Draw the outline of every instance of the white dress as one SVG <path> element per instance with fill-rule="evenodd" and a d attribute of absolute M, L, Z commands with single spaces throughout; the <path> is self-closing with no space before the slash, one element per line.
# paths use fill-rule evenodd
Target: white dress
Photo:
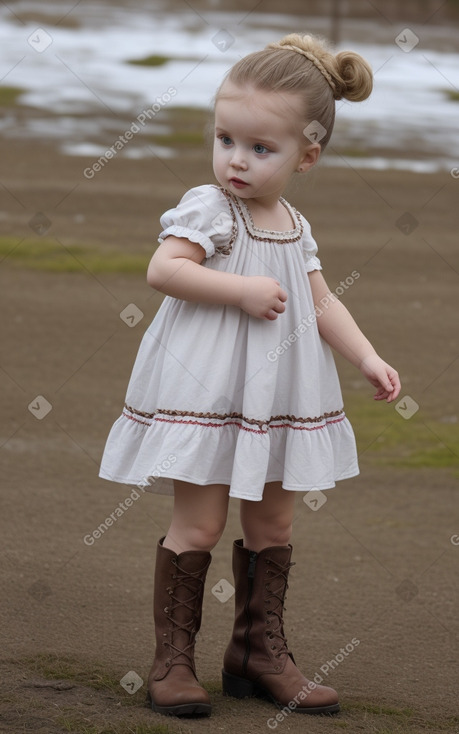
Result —
<path fill-rule="evenodd" d="M 143 337 L 128 386 L 124 410 L 110 430 L 99 473 L 102 478 L 164 493 L 161 477 L 180 479 L 200 485 L 227 484 L 230 497 L 261 501 L 265 482 L 280 481 L 285 489 L 297 491 L 324 490 L 335 486 L 335 481 L 359 474 L 354 434 L 345 413 L 335 363 L 329 346 L 320 336 L 307 272 L 321 268 L 308 221 L 281 198 L 292 219 L 292 229 L 283 233 L 256 228 L 244 200 L 215 185 L 205 185 L 188 190 L 177 207 L 162 215 L 160 243 L 170 234 L 200 244 L 207 254 L 202 267 L 250 276 L 261 275 L 275 278 L 288 295 L 285 312 L 273 321 L 253 317 L 235 306 L 198 304 L 166 296 L 153 321 Z"/>

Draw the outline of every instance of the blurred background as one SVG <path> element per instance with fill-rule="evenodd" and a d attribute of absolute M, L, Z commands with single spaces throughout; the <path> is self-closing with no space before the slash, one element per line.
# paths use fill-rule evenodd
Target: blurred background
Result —
<path fill-rule="evenodd" d="M 298 663 L 316 671 L 354 636 L 363 641 L 349 662 L 341 664 L 330 683 L 343 692 L 343 718 L 336 726 L 397 734 L 459 731 L 451 680 L 457 660 L 457 603 L 452 596 L 457 571 L 459 446 L 457 301 L 459 269 L 459 0 L 162 0 L 127 2 L 102 0 L 0 1 L 0 285 L 2 305 L 0 369 L 2 490 L 2 607 L 0 617 L 4 701 L 0 707 L 1 731 L 179 734 L 176 725 L 149 729 L 152 715 L 143 705 L 144 687 L 132 698 L 118 684 L 125 672 L 135 670 L 145 680 L 152 657 L 151 593 L 155 546 L 169 525 L 171 498 L 146 494 L 90 547 L 83 542 L 132 490 L 97 478 L 107 432 L 119 415 L 138 345 L 163 298 L 146 284 L 145 273 L 160 231 L 159 217 L 191 187 L 213 182 L 210 136 L 213 96 L 225 72 L 237 59 L 292 31 L 319 33 L 341 49 L 352 48 L 368 59 L 374 71 L 374 93 L 363 103 L 338 102 L 334 134 L 319 164 L 292 184 L 285 197 L 309 219 L 331 291 L 356 270 L 359 274 L 340 297 L 380 354 L 400 372 L 403 390 L 396 405 L 373 402 L 374 391 L 353 366 L 337 357 L 345 407 L 356 434 L 361 475 L 328 492 L 326 504 L 314 514 L 299 495 L 293 531 L 296 555 L 309 561 L 293 578 L 289 617 Z M 266 731 L 269 704 L 223 700 L 219 680 L 220 660 L 232 619 L 232 601 L 223 606 L 209 590 L 222 579 L 231 579 L 230 546 L 240 533 L 237 502 L 231 501 L 227 531 L 215 550 L 205 600 L 206 630 L 200 641 L 199 668 L 216 704 L 219 721 L 199 722 L 196 731 Z M 286 725 L 291 732 L 302 732 L 305 724 L 292 716 Z M 307 721 L 310 734 L 323 732 L 323 721 Z M 74 681 L 54 690 L 52 679 Z"/>
<path fill-rule="evenodd" d="M 219 0 L 135 2 L 28 2 L 24 0 L 0 5 L 0 37 L 2 70 L 0 102 L 4 109 L 0 129 L 3 138 L 52 139 L 62 152 L 76 156 L 100 156 L 115 136 L 171 85 L 177 90 L 173 100 L 156 119 L 148 120 L 141 133 L 119 155 L 133 158 L 152 155 L 171 157 L 179 144 L 191 147 L 200 142 L 198 111 L 208 110 L 215 90 L 226 70 L 240 57 L 293 30 L 322 34 L 342 49 L 349 45 L 369 60 L 375 72 L 375 92 L 364 105 L 338 104 L 336 147 L 326 160 L 330 166 L 345 165 L 341 156 L 360 158 L 352 163 L 361 167 L 391 167 L 426 172 L 448 167 L 451 150 L 459 148 L 459 70 L 458 1 L 429 0 L 392 1 L 332 0 L 325 2 L 284 1 L 281 14 L 275 0 L 225 2 Z M 192 110 L 184 129 L 176 108 Z M 173 123 L 180 122 L 181 136 Z"/>

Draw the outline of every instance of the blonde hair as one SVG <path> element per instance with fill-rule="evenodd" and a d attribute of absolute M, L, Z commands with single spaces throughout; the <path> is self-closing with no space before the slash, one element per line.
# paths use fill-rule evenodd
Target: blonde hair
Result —
<path fill-rule="evenodd" d="M 313 121 L 318 121 L 325 131 L 320 141 L 322 149 L 328 144 L 332 132 L 335 118 L 335 100 L 346 99 L 350 101 L 363 101 L 371 94 L 373 83 L 373 75 L 370 65 L 358 54 L 351 51 L 344 51 L 334 54 L 329 48 L 324 40 L 316 36 L 293 33 L 284 37 L 278 42 L 269 44 L 265 49 L 249 54 L 238 62 L 231 68 L 216 95 L 217 101 L 226 79 L 238 86 L 248 85 L 260 90 L 295 93 L 303 95 L 304 107 L 304 126 Z"/>

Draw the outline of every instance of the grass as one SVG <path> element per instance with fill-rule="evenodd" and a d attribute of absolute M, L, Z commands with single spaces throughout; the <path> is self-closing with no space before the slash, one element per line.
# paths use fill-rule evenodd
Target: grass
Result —
<path fill-rule="evenodd" d="M 106 698 L 90 698 L 92 708 L 83 716 L 68 699 L 59 703 L 58 699 L 52 700 L 37 697 L 25 699 L 23 695 L 17 701 L 16 710 L 23 718 L 30 713 L 35 716 L 38 711 L 46 716 L 46 708 L 52 709 L 52 721 L 61 731 L 82 734 L 177 734 L 183 730 L 177 720 L 158 724 L 149 720 L 150 711 L 145 704 L 145 691 L 144 687 L 131 696 L 122 690 L 119 682 L 122 676 L 108 669 L 102 664 L 65 655 L 39 654 L 35 656 L 14 660 L 14 664 L 21 666 L 23 677 L 27 677 L 27 671 L 49 680 L 68 680 L 102 694 L 107 693 L 117 699 L 109 703 Z M 327 720 L 333 728 L 354 731 L 362 729 L 373 734 L 417 734 L 421 731 L 430 730 L 441 732 L 458 732 L 459 716 L 449 716 L 432 721 L 415 709 L 399 707 L 359 700 L 347 700 L 342 705 L 342 718 Z M 221 694 L 221 684 L 207 680 L 204 684 L 211 694 Z M 215 730 L 222 728 L 228 722 L 224 717 L 225 709 L 220 708 L 220 721 L 215 717 Z M 124 706 L 135 706 L 121 714 L 119 707 L 115 716 L 110 716 L 111 708 L 120 704 Z M 226 712 L 231 717 L 232 725 L 237 727 L 233 707 Z M 104 720 L 109 715 L 111 723 L 102 723 L 94 720 L 98 718 Z M 247 712 L 244 708 L 240 713 L 241 717 L 246 716 Z M 227 701 L 234 704 L 234 699 L 223 699 L 221 703 Z M 253 706 L 258 706 L 259 702 L 253 700 Z"/>
<path fill-rule="evenodd" d="M 120 686 L 120 676 L 105 669 L 102 665 L 95 663 L 88 667 L 88 663 L 67 655 L 60 655 L 50 654 L 39 654 L 33 657 L 25 658 L 20 661 L 26 667 L 35 673 L 49 680 L 70 680 L 98 691 L 108 691 L 118 695 L 122 694 L 124 689 Z M 129 695 L 130 699 L 134 697 Z"/>
<path fill-rule="evenodd" d="M 206 141 L 211 118 L 211 114 L 208 110 L 202 109 L 183 107 L 171 107 L 163 110 L 161 121 L 165 123 L 169 128 L 168 133 L 161 133 L 150 135 L 148 139 L 156 144 L 178 149 L 198 147 L 203 146 Z"/>
<path fill-rule="evenodd" d="M 438 732 L 458 732 L 459 716 L 449 716 L 444 719 L 429 720 L 412 708 L 400 708 L 375 704 L 365 701 L 350 701 L 341 705 L 343 713 L 352 716 L 352 723 L 356 724 L 362 715 L 365 723 L 365 730 L 377 734 L 406 734 L 426 729 Z M 391 720 L 387 726 L 387 719 Z"/>
<path fill-rule="evenodd" d="M 383 716 L 389 716 L 407 719 L 412 717 L 415 712 L 411 709 L 391 707 L 374 704 L 366 702 L 356 701 L 344 704 L 344 709 L 353 712 L 364 712 L 362 713 Z"/>
<path fill-rule="evenodd" d="M 23 659 L 15 662 L 37 675 L 49 680 L 67 680 L 101 693 L 107 693 L 116 696 L 117 702 L 123 707 L 132 707 L 146 709 L 145 698 L 145 684 L 133 695 L 126 693 L 119 683 L 122 675 L 108 669 L 102 664 L 81 660 L 76 657 L 46 653 Z M 80 716 L 73 706 L 63 709 L 57 721 L 64 732 L 76 732 L 80 734 L 175 734 L 176 729 L 171 729 L 168 724 L 152 724 L 143 722 L 133 723 L 120 722 L 108 725 L 92 723 L 88 723 L 88 719 Z M 133 722 L 131 717 L 128 722 Z"/>
<path fill-rule="evenodd" d="M 24 25 L 27 23 L 33 23 L 35 28 L 42 26 L 48 29 L 52 33 L 52 26 L 57 26 L 60 28 L 69 28 L 73 29 L 80 28 L 81 25 L 78 19 L 70 13 L 64 16 L 59 12 L 59 8 L 57 5 L 56 14 L 52 14 L 51 11 L 46 12 L 46 9 L 42 12 L 35 7 L 33 10 L 20 12 L 17 8 L 11 15 L 11 22 L 15 22 Z"/>
<path fill-rule="evenodd" d="M 145 707 L 146 694 L 145 684 L 133 694 L 127 693 L 120 683 L 123 673 L 117 673 L 96 662 L 88 662 L 69 655 L 59 655 L 48 653 L 43 653 L 30 658 L 23 658 L 19 662 L 34 673 L 48 680 L 67 680 L 99 692 L 110 694 L 115 697 L 122 707 Z"/>
<path fill-rule="evenodd" d="M 150 67 L 155 67 L 162 66 L 171 61 L 171 58 L 166 56 L 158 55 L 154 54 L 140 59 L 132 59 L 127 61 L 126 63 L 133 65 L 145 66 Z"/>
<path fill-rule="evenodd" d="M 201 681 L 201 685 L 205 688 L 210 695 L 218 694 L 222 694 L 222 685 L 220 677 L 219 679 L 209 680 L 205 680 Z"/>
<path fill-rule="evenodd" d="M 448 89 L 444 90 L 443 90 L 446 95 L 450 101 L 457 102 L 459 102 L 459 91 Z"/>
<path fill-rule="evenodd" d="M 176 730 L 167 724 L 147 723 L 141 720 L 135 721 L 135 709 L 139 709 L 147 714 L 147 719 L 152 712 L 145 702 L 145 684 L 135 694 L 129 695 L 120 685 L 122 674 L 109 670 L 103 665 L 96 662 L 81 660 L 76 657 L 46 653 L 11 661 L 34 674 L 48 680 L 67 680 L 93 690 L 100 694 L 105 693 L 117 700 L 109 706 L 130 707 L 127 721 L 118 720 L 109 724 L 95 723 L 75 710 L 75 705 L 63 705 L 58 712 L 53 710 L 53 722 L 61 727 L 58 731 L 73 732 L 80 734 L 176 734 Z M 37 697 L 34 704 L 34 709 L 46 707 L 46 701 L 42 704 Z M 101 710 L 96 707 L 88 712 L 92 718 Z M 20 700 L 18 708 L 24 712 L 24 699 Z M 102 708 L 104 712 L 107 707 L 106 698 L 103 702 Z M 96 699 L 91 698 L 91 705 L 95 705 Z"/>
<path fill-rule="evenodd" d="M 12 237 L 0 237 L 0 259 L 3 265 L 18 266 L 35 270 L 59 273 L 66 272 L 78 272 L 109 273 L 146 274 L 149 258 L 144 255 L 116 250 L 108 251 L 96 245 L 90 247 L 79 245 L 63 245 L 58 240 L 46 239 L 35 240 L 25 239 L 18 243 L 17 239 Z"/>
<path fill-rule="evenodd" d="M 180 60 L 176 57 L 168 57 L 163 55 L 157 54 L 153 54 L 142 58 L 136 59 L 130 59 L 125 62 L 129 64 L 147 67 L 157 67 L 162 66 L 168 63 L 173 60 L 188 61 L 193 62 L 197 62 L 200 60 L 198 58 L 188 57 L 180 57 Z"/>
<path fill-rule="evenodd" d="M 175 124 L 183 124 L 185 125 L 191 123 L 204 125 L 209 119 L 211 114 L 209 110 L 201 108 L 182 106 L 175 106 L 171 107 L 165 108 L 165 112 L 168 118 Z"/>
<path fill-rule="evenodd" d="M 414 468 L 451 468 L 459 475 L 459 424 L 450 423 L 446 424 L 431 418 L 423 412 L 422 407 L 407 421 L 396 411 L 394 406 L 386 404 L 382 405 L 360 396 L 351 396 L 345 402 L 346 412 L 354 428 L 359 454 L 365 458 L 369 457 L 372 462 L 401 467 Z"/>
<path fill-rule="evenodd" d="M 14 106 L 17 101 L 19 96 L 27 90 L 21 88 L 5 86 L 0 86 L 0 107 L 5 107 Z"/>
<path fill-rule="evenodd" d="M 368 157 L 368 151 L 362 148 L 347 147 L 349 148 L 337 149 L 337 153 L 342 156 L 345 157 L 360 158 L 364 158 Z"/>
<path fill-rule="evenodd" d="M 57 718 L 57 721 L 65 732 L 75 732 L 78 734 L 174 734 L 176 730 L 170 729 L 168 725 L 156 724 L 151 725 L 142 723 L 138 724 L 129 724 L 101 725 L 89 724 L 83 719 L 70 712 Z"/>

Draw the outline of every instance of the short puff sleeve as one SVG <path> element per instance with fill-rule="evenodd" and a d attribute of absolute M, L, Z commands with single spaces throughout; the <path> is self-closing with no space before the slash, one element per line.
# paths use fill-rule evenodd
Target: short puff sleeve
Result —
<path fill-rule="evenodd" d="M 206 253 L 206 259 L 212 256 L 217 252 L 223 254 L 229 254 L 231 244 L 235 236 L 235 219 L 225 196 L 217 186 L 211 185 L 202 185 L 191 189 L 184 195 L 176 207 L 165 212 L 160 219 L 162 230 L 158 239 L 161 244 L 169 234 L 181 238 L 185 238 L 202 246 Z"/>
<path fill-rule="evenodd" d="M 306 272 L 310 272 L 314 270 L 321 270 L 322 266 L 320 260 L 317 256 L 318 248 L 317 244 L 311 233 L 311 227 L 308 221 L 302 216 L 301 217 L 303 226 L 302 247 L 306 268 Z"/>

